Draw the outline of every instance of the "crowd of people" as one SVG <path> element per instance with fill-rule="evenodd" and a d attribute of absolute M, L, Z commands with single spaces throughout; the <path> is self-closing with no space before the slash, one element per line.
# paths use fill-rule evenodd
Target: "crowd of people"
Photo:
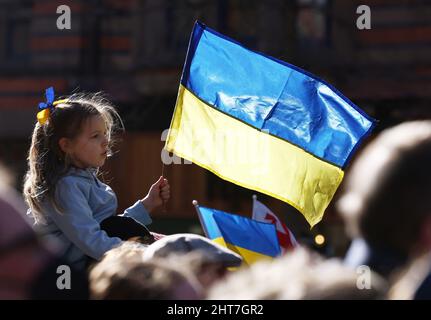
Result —
<path fill-rule="evenodd" d="M 140 199 L 123 213 L 117 216 L 117 201 L 113 190 L 97 178 L 97 168 L 102 166 L 109 154 L 114 132 L 121 120 L 107 101 L 97 96 L 74 95 L 55 102 L 39 117 L 34 130 L 28 159 L 29 169 L 25 179 L 23 195 L 12 188 L 6 169 L 1 171 L 0 202 L 0 299 L 239 299 L 243 300 L 264 299 L 431 299 L 431 201 L 431 172 L 428 166 L 431 162 L 431 121 L 407 122 L 383 131 L 362 151 L 348 172 L 337 208 L 345 220 L 346 230 L 352 241 L 346 257 L 327 259 L 301 245 L 280 257 L 245 265 L 240 255 L 199 235 L 186 233 L 159 235 L 149 230 L 151 212 L 170 199 L 169 182 L 163 177 L 154 183 L 145 197 Z M 69 279 L 65 278 L 59 269 L 70 272 Z"/>

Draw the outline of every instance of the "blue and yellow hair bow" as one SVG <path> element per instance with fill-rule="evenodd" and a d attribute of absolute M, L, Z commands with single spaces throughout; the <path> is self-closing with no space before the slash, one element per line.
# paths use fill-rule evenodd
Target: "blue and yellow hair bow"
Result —
<path fill-rule="evenodd" d="M 38 122 L 42 125 L 47 121 L 52 111 L 56 105 L 61 103 L 65 103 L 69 100 L 63 99 L 55 101 L 54 100 L 54 87 L 50 87 L 45 90 L 46 102 L 41 102 L 38 107 L 39 111 L 37 114 L 37 118 Z"/>

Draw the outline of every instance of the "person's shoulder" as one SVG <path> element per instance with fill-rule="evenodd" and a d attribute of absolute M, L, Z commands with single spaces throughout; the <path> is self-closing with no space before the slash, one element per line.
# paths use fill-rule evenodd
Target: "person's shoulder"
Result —
<path fill-rule="evenodd" d="M 73 182 L 84 182 L 88 183 L 94 181 L 94 177 L 92 169 L 83 169 L 72 167 L 69 170 L 60 177 L 58 181 Z"/>
<path fill-rule="evenodd" d="M 81 169 L 71 168 L 63 175 L 58 179 L 57 184 L 57 189 L 69 189 L 74 188 L 85 190 L 89 190 L 94 180 L 89 171 Z"/>

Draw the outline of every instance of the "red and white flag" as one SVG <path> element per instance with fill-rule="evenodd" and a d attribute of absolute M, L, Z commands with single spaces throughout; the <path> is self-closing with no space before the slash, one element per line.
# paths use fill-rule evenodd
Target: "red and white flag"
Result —
<path fill-rule="evenodd" d="M 276 227 L 277 234 L 281 250 L 283 254 L 290 250 L 294 249 L 298 244 L 293 234 L 287 227 L 272 211 L 259 201 L 256 198 L 256 196 L 253 196 L 253 208 L 252 219 L 257 221 L 269 223 L 273 223 Z"/>

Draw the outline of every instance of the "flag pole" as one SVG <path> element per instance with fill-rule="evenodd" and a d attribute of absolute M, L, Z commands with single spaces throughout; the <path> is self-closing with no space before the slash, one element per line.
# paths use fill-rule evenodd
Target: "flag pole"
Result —
<path fill-rule="evenodd" d="M 257 196 L 258 195 L 254 194 L 252 196 L 253 201 L 252 199 L 252 219 L 255 219 L 254 214 L 254 210 L 255 204 L 257 200 Z"/>
<path fill-rule="evenodd" d="M 163 200 L 163 207 L 162 211 L 163 213 L 167 213 L 167 202 Z M 164 180 L 164 169 L 165 165 L 162 157 L 162 168 L 161 175 L 163 178 Z M 162 152 L 164 148 L 163 146 L 162 150 Z"/>
<path fill-rule="evenodd" d="M 199 205 L 197 200 L 193 200 L 192 203 L 195 208 L 198 215 L 199 216 L 200 216 Z"/>
<path fill-rule="evenodd" d="M 192 203 L 195 208 L 196 211 L 201 225 L 203 230 L 206 237 L 209 238 L 208 233 L 206 229 L 205 225 L 202 220 L 201 214 L 199 209 L 199 205 L 197 200 L 193 200 Z"/>

